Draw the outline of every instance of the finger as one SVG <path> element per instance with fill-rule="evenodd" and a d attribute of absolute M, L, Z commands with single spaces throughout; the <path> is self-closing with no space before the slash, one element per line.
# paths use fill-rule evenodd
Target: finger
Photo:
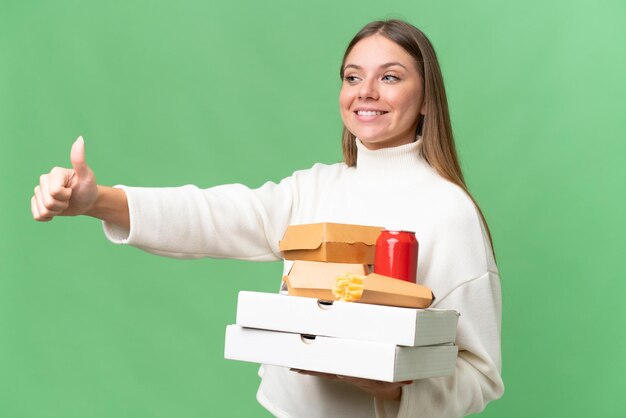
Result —
<path fill-rule="evenodd" d="M 342 375 L 337 375 L 337 379 L 343 380 L 347 382 L 363 386 L 368 386 L 372 387 L 377 386 L 384 386 L 389 388 L 400 387 L 404 386 L 413 382 L 413 381 L 390 382 L 360 378 Z"/>
<path fill-rule="evenodd" d="M 47 182 L 49 194 L 55 199 L 59 201 L 69 201 L 71 197 L 72 191 L 71 186 L 70 188 L 72 177 L 74 171 L 58 167 L 54 167 L 48 176 Z"/>
<path fill-rule="evenodd" d="M 49 218 L 45 218 L 41 217 L 41 216 L 38 209 L 35 196 L 34 195 L 31 199 L 31 210 L 33 217 L 36 221 L 45 222 L 52 220 Z"/>
<path fill-rule="evenodd" d="M 358 378 L 342 375 L 337 375 L 337 379 L 340 380 L 344 381 L 348 383 L 354 384 L 358 386 L 371 386 L 374 381 L 367 379 Z"/>
<path fill-rule="evenodd" d="M 48 219 L 48 220 L 52 219 L 55 215 L 54 211 L 52 211 L 45 207 L 41 191 L 40 186 L 37 186 L 34 191 L 36 205 L 41 219 Z"/>
<path fill-rule="evenodd" d="M 31 211 L 32 215 L 35 220 L 39 220 L 40 217 L 35 200 L 35 196 L 33 195 L 30 202 L 31 204 Z"/>
<path fill-rule="evenodd" d="M 307 375 L 335 380 L 337 379 L 337 375 L 328 373 L 318 372 L 306 370 L 296 369 L 289 369 L 296 372 L 300 374 Z"/>
<path fill-rule="evenodd" d="M 49 181 L 50 177 L 47 175 L 42 175 L 40 179 L 40 191 L 43 205 L 49 210 L 50 210 L 51 214 L 58 215 L 69 206 L 69 201 L 61 201 L 54 198 L 51 194 L 49 188 Z"/>
<path fill-rule="evenodd" d="M 86 177 L 91 171 L 85 160 L 85 152 L 84 139 L 80 135 L 72 146 L 70 155 L 70 159 L 73 167 L 78 177 Z"/>

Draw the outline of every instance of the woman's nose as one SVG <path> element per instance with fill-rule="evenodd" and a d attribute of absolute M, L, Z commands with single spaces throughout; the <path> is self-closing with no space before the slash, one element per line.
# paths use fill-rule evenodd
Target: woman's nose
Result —
<path fill-rule="evenodd" d="M 372 99 L 377 100 L 378 98 L 378 93 L 376 84 L 374 79 L 368 79 L 370 80 L 365 80 L 361 83 L 359 91 L 359 98 L 364 100 L 368 99 Z"/>

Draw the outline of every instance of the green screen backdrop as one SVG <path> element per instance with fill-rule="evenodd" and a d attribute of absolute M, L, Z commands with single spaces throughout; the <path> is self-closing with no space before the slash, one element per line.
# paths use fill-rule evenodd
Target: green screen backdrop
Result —
<path fill-rule="evenodd" d="M 626 4 L 623 0 L 577 1 L 371 1 L 152 1 L 0 0 L 0 416 L 9 418 L 234 417 L 270 416 L 256 403 L 257 365 L 223 360 L 224 326 L 234 322 L 238 290 L 277 291 L 282 265 L 209 259 L 186 261 L 156 257 L 136 249 L 109 244 L 98 221 L 90 218 L 61 218 L 45 224 L 32 221 L 29 200 L 39 175 L 56 166 L 68 166 L 70 145 L 79 134 L 85 137 L 88 162 L 102 185 L 173 186 L 192 183 L 202 187 L 238 182 L 255 187 L 316 163 L 340 161 L 339 66 L 345 44 L 369 20 L 396 17 L 410 21 L 428 33 L 441 59 L 458 147 L 468 185 L 484 211 L 493 234 L 503 289 L 503 375 L 507 390 L 502 399 L 487 406 L 484 417 L 626 417 L 622 393 L 626 371 L 626 336 L 624 332 L 626 173 L 624 166 L 626 119 Z"/>

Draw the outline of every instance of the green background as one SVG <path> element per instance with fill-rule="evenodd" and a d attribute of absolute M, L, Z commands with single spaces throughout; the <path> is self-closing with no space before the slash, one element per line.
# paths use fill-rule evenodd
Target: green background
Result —
<path fill-rule="evenodd" d="M 503 375 L 506 386 L 504 398 L 488 406 L 485 417 L 626 417 L 622 393 L 626 371 L 623 299 L 626 292 L 624 260 L 626 171 L 623 167 L 626 125 L 626 5 L 623 0 L 607 1 L 334 1 L 36 1 L 0 0 L 0 417 L 232 417 L 269 415 L 256 403 L 257 365 L 223 360 L 224 326 L 234 322 L 238 290 L 277 291 L 282 265 L 221 260 L 173 261 L 107 242 L 98 221 L 88 218 L 60 218 L 44 225 L 31 220 L 29 200 L 39 175 L 56 165 L 68 166 L 70 145 L 79 134 L 85 136 L 88 160 L 101 184 L 168 186 L 192 183 L 205 187 L 234 181 L 256 186 L 318 163 L 340 160 L 339 66 L 344 46 L 362 25 L 373 19 L 396 17 L 408 20 L 428 33 L 441 59 L 459 152 L 470 189 L 480 203 L 493 233 L 503 288 Z"/>

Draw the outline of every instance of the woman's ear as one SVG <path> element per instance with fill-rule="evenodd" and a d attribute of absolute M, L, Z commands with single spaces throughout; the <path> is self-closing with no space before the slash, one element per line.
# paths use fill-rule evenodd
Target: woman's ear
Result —
<path fill-rule="evenodd" d="M 423 103 L 421 109 L 420 108 L 420 112 L 422 115 L 426 115 L 427 114 L 426 107 L 426 103 Z"/>

